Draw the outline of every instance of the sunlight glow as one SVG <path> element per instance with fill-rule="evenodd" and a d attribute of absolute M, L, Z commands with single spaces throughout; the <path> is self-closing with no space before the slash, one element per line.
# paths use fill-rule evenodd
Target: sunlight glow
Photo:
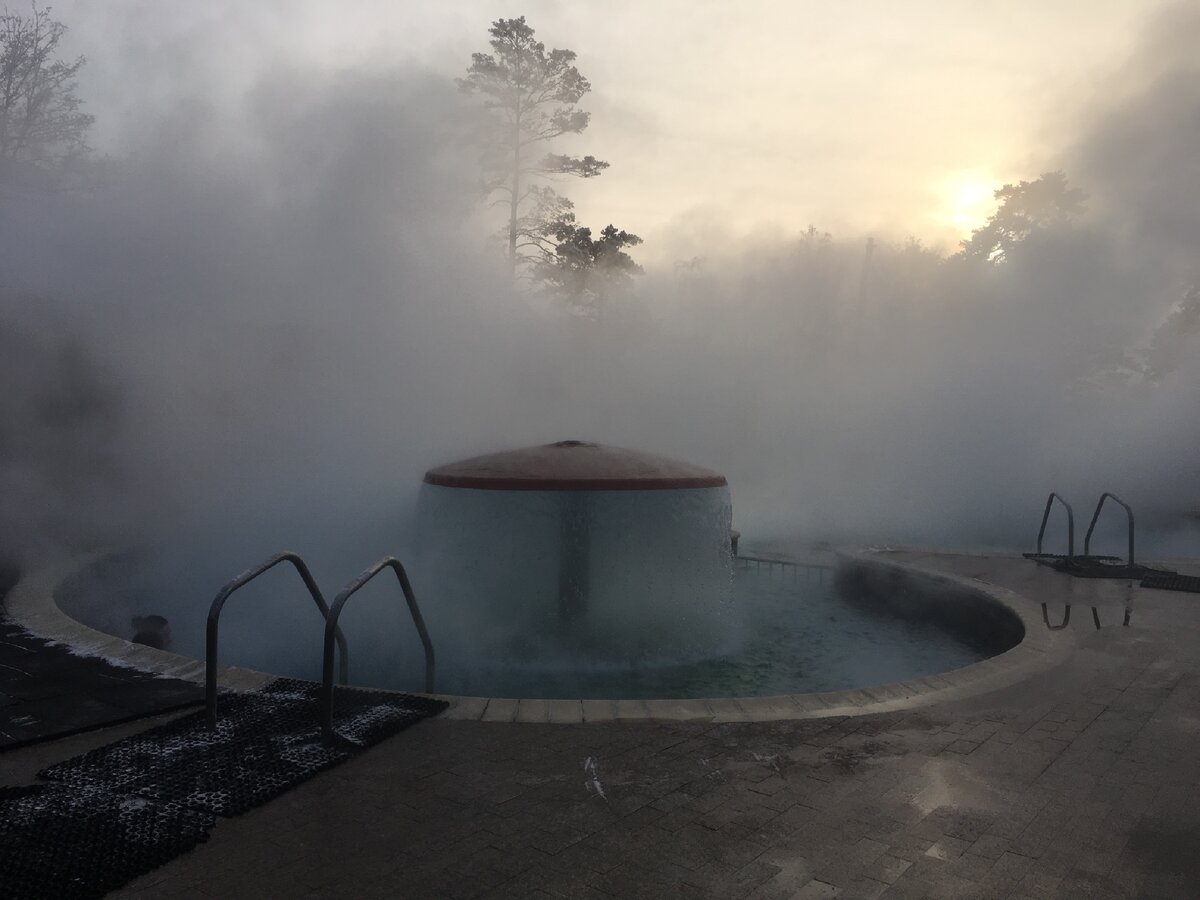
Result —
<path fill-rule="evenodd" d="M 940 218 L 944 223 L 953 227 L 961 238 L 967 238 L 975 230 L 982 226 L 995 209 L 994 192 L 1000 184 L 999 180 L 984 172 L 973 170 L 956 172 L 942 182 L 939 192 L 940 206 Z"/>

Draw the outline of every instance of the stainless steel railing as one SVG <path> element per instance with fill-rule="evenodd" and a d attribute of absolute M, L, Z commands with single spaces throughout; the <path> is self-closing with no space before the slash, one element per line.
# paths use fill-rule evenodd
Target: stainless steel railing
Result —
<path fill-rule="evenodd" d="M 214 729 L 217 724 L 217 682 L 219 619 L 223 606 L 230 595 L 253 580 L 281 563 L 288 562 L 295 568 L 322 615 L 328 636 L 330 610 L 307 566 L 298 554 L 291 552 L 284 552 L 273 556 L 258 566 L 241 573 L 221 588 L 211 604 L 207 619 L 206 642 L 206 706 L 209 726 Z M 341 650 L 340 682 L 345 684 L 348 676 L 348 652 L 344 636 L 334 623 L 333 637 Z"/>

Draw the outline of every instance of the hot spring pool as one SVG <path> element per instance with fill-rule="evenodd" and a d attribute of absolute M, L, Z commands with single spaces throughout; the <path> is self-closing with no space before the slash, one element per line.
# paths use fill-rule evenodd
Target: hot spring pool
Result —
<path fill-rule="evenodd" d="M 436 601 L 414 578 L 437 652 L 437 692 L 448 694 L 556 699 L 743 697 L 853 689 L 917 678 L 966 666 L 1009 648 L 1021 639 L 1000 611 L 969 595 L 940 596 L 936 586 L 922 589 L 850 568 L 765 564 L 740 559 L 733 569 L 729 642 L 726 650 L 709 658 L 683 662 L 651 657 L 635 663 L 578 663 L 558 652 L 550 661 L 529 646 L 515 647 L 510 654 L 488 658 L 441 642 L 428 608 Z M 232 598 L 222 619 L 220 662 L 319 681 L 322 621 L 292 573 L 279 572 L 271 583 L 252 588 Z M 56 598 L 65 612 L 90 626 L 129 639 L 132 617 L 158 614 L 169 618 L 173 651 L 203 659 L 204 623 L 211 596 L 190 596 L 175 586 L 147 581 L 147 569 L 126 563 L 101 566 L 61 587 Z M 349 605 L 341 620 L 350 648 L 351 684 L 415 691 L 422 689 L 423 657 L 411 623 L 402 613 L 395 584 L 378 584 L 378 597 Z"/>
<path fill-rule="evenodd" d="M 984 646 L 972 646 L 936 623 L 901 619 L 847 602 L 841 595 L 832 570 L 779 565 L 757 567 L 753 564 L 735 568 L 733 601 L 744 609 L 740 645 L 734 652 L 706 660 L 677 665 L 663 663 L 627 669 L 544 667 L 535 664 L 466 668 L 440 673 L 438 690 L 462 695 L 545 698 L 623 698 L 636 699 L 757 696 L 842 690 L 916 678 L 965 666 L 987 657 Z"/>

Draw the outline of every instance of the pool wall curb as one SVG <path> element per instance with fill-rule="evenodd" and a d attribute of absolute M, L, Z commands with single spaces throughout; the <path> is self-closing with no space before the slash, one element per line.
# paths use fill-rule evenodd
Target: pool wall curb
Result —
<path fill-rule="evenodd" d="M 584 699 L 492 698 L 427 694 L 450 702 L 443 718 L 492 722 L 560 724 L 673 721 L 692 721 L 718 723 L 787 720 L 853 716 L 913 709 L 937 703 L 959 700 L 1003 688 L 1065 662 L 1076 646 L 1071 632 L 1053 632 L 1043 628 L 1034 603 L 1013 591 L 974 579 L 942 572 L 924 565 L 884 558 L 878 551 L 865 550 L 839 553 L 837 564 L 916 583 L 931 582 L 968 594 L 977 601 L 998 606 L 1015 616 L 1025 630 L 1021 641 L 1005 652 L 961 668 L 909 680 L 840 691 L 753 697 L 666 699 Z M 9 618 L 35 635 L 65 645 L 80 655 L 101 657 L 113 663 L 201 684 L 205 681 L 203 661 L 133 643 L 88 627 L 62 612 L 54 596 L 58 585 L 112 554 L 96 552 L 30 574 L 13 587 L 4 605 Z M 258 690 L 278 676 L 241 667 L 221 666 L 217 678 L 222 687 L 238 691 Z"/>
<path fill-rule="evenodd" d="M 203 685 L 205 680 L 205 663 L 200 660 L 128 641 L 92 628 L 67 615 L 59 606 L 55 594 L 62 584 L 112 555 L 111 551 L 99 551 L 77 556 L 64 562 L 37 570 L 22 578 L 11 590 L 3 605 L 8 619 L 41 639 L 66 646 L 75 655 L 101 658 L 113 665 L 131 667 L 167 678 L 174 678 Z M 258 690 L 278 676 L 236 666 L 221 666 L 218 671 L 219 687 L 237 691 Z"/>

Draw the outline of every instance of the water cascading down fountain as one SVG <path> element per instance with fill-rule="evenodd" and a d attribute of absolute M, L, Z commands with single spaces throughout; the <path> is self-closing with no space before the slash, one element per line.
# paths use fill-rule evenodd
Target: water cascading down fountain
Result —
<path fill-rule="evenodd" d="M 563 442 L 482 456 L 431 469 L 425 474 L 419 505 L 423 565 L 428 583 L 439 585 L 428 606 L 431 625 L 465 656 L 477 654 L 531 664 L 580 663 L 641 665 L 701 658 L 720 653 L 734 641 L 736 630 L 731 608 L 730 499 L 726 478 L 716 472 L 669 458 L 579 441 Z"/>

